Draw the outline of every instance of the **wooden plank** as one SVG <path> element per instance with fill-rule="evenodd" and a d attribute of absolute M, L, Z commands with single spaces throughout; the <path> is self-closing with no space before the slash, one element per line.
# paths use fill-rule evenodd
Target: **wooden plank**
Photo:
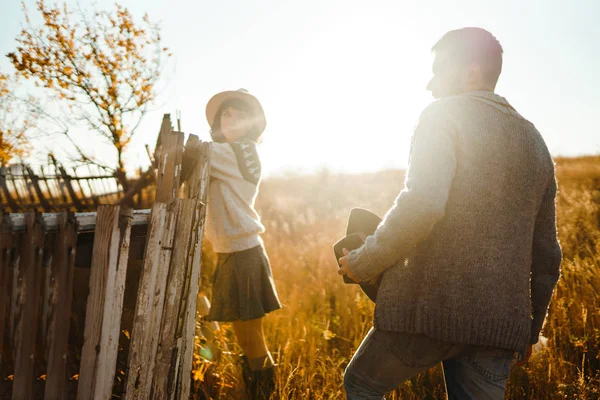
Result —
<path fill-rule="evenodd" d="M 9 189 L 7 185 L 7 169 L 4 167 L 0 167 L 0 188 L 2 190 L 10 208 L 14 212 L 19 211 L 19 207 L 17 203 L 13 198 Z"/>
<path fill-rule="evenodd" d="M 4 355 L 5 348 L 4 335 L 9 310 L 9 306 L 11 283 L 9 279 L 10 255 L 11 244 L 12 240 L 9 219 L 5 213 L 0 212 L 0 379 L 4 379 L 6 370 L 5 365 L 6 355 Z"/>
<path fill-rule="evenodd" d="M 199 139 L 197 135 L 190 134 L 186 143 L 182 157 L 182 166 L 181 183 L 186 182 L 190 177 L 196 166 L 199 161 L 199 155 L 201 151 L 202 142 Z"/>
<path fill-rule="evenodd" d="M 33 374 L 36 361 L 35 353 L 39 303 L 39 297 L 41 281 L 41 276 L 40 272 L 43 255 L 44 233 L 43 223 L 40 214 L 31 212 L 25 215 L 27 227 L 24 240 L 20 245 L 20 266 L 17 289 L 19 290 L 15 313 L 15 328 L 14 339 L 16 350 L 14 382 L 12 400 L 32 399 L 34 378 Z"/>
<path fill-rule="evenodd" d="M 131 228 L 132 213 L 129 208 L 124 212 L 124 216 L 120 217 L 121 206 L 102 205 L 98 208 L 97 225 L 95 234 L 90 281 L 90 292 L 88 298 L 82 355 L 77 396 L 77 400 L 110 399 L 116 366 L 125 281 Z"/>
<path fill-rule="evenodd" d="M 194 350 L 194 337 L 196 321 L 197 296 L 199 288 L 202 249 L 206 212 L 206 207 L 209 188 L 210 174 L 210 143 L 202 143 L 200 155 L 200 161 L 195 167 L 188 182 L 187 194 L 190 198 L 199 200 L 201 207 L 195 221 L 192 231 L 191 244 L 187 259 L 187 268 L 186 287 L 183 294 L 179 313 L 182 317 L 181 326 L 178 330 L 182 341 L 176 376 L 176 390 L 174 399 L 188 399 L 190 394 L 190 386 L 192 365 Z"/>
<path fill-rule="evenodd" d="M 23 178 L 17 175 L 14 175 L 13 176 L 11 172 L 11 179 L 6 181 L 7 185 L 9 180 L 12 184 L 12 193 L 14 194 L 17 207 L 22 209 L 26 209 L 28 201 L 25 198 L 23 194 L 23 197 L 19 191 L 23 189 L 23 185 L 26 185 Z"/>
<path fill-rule="evenodd" d="M 28 175 L 34 187 L 36 193 L 41 205 L 45 211 L 50 211 L 51 207 L 43 192 L 39 183 L 40 178 L 35 174 L 31 167 L 27 166 Z"/>
<path fill-rule="evenodd" d="M 54 169 L 53 174 L 55 179 L 54 182 L 57 187 L 59 190 L 63 200 L 63 203 L 69 203 L 68 195 L 65 186 L 63 179 L 59 179 L 60 173 L 59 171 L 60 165 L 57 161 L 53 155 L 50 155 Z"/>
<path fill-rule="evenodd" d="M 71 306 L 73 291 L 73 283 L 74 265 L 77 234 L 76 222 L 72 214 L 62 213 L 58 215 L 59 229 L 50 272 L 48 323 L 48 367 L 44 400 L 62 400 L 67 398 L 67 359 L 69 332 Z"/>
<path fill-rule="evenodd" d="M 15 328 L 15 317 L 17 313 L 17 297 L 20 305 L 21 302 L 18 288 L 20 284 L 18 275 L 20 259 L 20 254 L 16 249 L 19 243 L 24 240 L 24 235 L 12 235 L 11 243 L 12 247 L 9 254 L 9 268 L 8 285 L 10 288 L 8 292 L 8 305 L 9 307 L 7 321 L 7 325 L 4 330 L 5 340 L 2 351 L 2 371 L 0 371 L 0 394 L 5 398 L 10 398 L 12 395 L 13 380 L 7 378 L 12 375 L 14 379 L 15 365 L 14 361 L 16 354 L 16 350 L 14 338 Z"/>
<path fill-rule="evenodd" d="M 29 177 L 27 174 L 23 173 L 22 177 L 21 177 L 25 187 L 26 187 L 29 198 L 28 203 L 34 203 L 36 202 L 36 198 L 31 188 L 32 184 L 30 179 L 28 179 Z M 27 171 L 27 169 L 24 170 Z"/>
<path fill-rule="evenodd" d="M 52 249 L 57 246 L 57 237 L 56 233 L 46 233 L 44 239 L 44 245 L 42 255 L 41 269 L 37 271 L 40 282 L 40 290 L 38 294 L 38 300 L 40 303 L 38 315 L 38 327 L 36 335 L 36 345 L 35 354 L 36 362 L 34 370 L 34 377 L 36 378 L 34 385 L 33 397 L 37 399 L 43 396 L 46 383 L 45 379 L 39 379 L 40 376 L 47 375 L 48 337 L 47 332 L 50 307 L 51 266 L 53 259 L 53 254 Z"/>
<path fill-rule="evenodd" d="M 96 212 L 87 212 L 85 213 L 75 213 L 74 217 L 76 221 L 77 229 L 79 233 L 95 231 L 96 225 Z M 41 215 L 47 232 L 59 231 L 60 225 L 57 213 L 45 213 Z M 25 228 L 25 219 L 24 214 L 18 213 L 10 213 L 9 217 L 13 232 L 23 231 Z M 134 226 L 143 225 L 147 225 L 150 214 L 150 209 L 134 211 L 132 225 Z"/>
<path fill-rule="evenodd" d="M 187 261 L 193 225 L 200 211 L 200 202 L 196 199 L 183 199 L 181 203 L 178 215 L 174 243 L 174 248 L 170 263 L 161 327 L 151 392 L 153 399 L 170 399 L 169 394 L 175 394 L 175 378 L 180 350 L 180 341 L 177 334 L 180 316 L 180 304 L 185 285 Z"/>
<path fill-rule="evenodd" d="M 61 196 L 56 184 L 56 181 L 54 177 L 47 177 L 46 175 L 45 168 L 42 166 L 40 169 L 40 174 L 39 178 L 45 187 L 46 193 L 48 193 L 49 201 L 52 207 L 56 207 L 56 204 L 61 202 L 60 198 Z M 50 184 L 49 185 L 50 180 L 54 184 L 52 188 Z"/>
<path fill-rule="evenodd" d="M 173 129 L 170 117 L 170 114 L 163 114 L 163 118 L 155 146 L 155 150 L 153 158 L 154 163 L 157 163 L 158 158 L 159 158 L 162 151 L 162 138 L 168 133 L 172 133 Z M 153 166 L 157 167 L 157 164 Z"/>
<path fill-rule="evenodd" d="M 18 307 L 23 301 L 21 298 L 23 294 L 19 289 L 21 283 L 20 280 L 20 270 L 21 256 L 20 251 L 18 251 L 19 242 L 25 240 L 24 235 L 21 234 L 16 237 L 13 236 L 13 242 L 16 248 L 12 252 L 11 259 L 12 279 L 11 286 L 12 288 L 11 293 L 10 304 L 9 327 L 9 334 L 8 336 L 12 350 L 13 372 L 14 374 L 14 360 L 16 356 L 15 338 L 16 328 L 17 326 L 16 321 Z"/>
<path fill-rule="evenodd" d="M 72 178 L 66 171 L 63 166 L 59 166 L 59 170 L 64 182 L 66 188 L 71 198 L 71 201 L 73 205 L 78 211 L 82 211 L 84 207 L 80 200 L 71 183 Z"/>
<path fill-rule="evenodd" d="M 54 258 L 54 253 L 52 250 L 58 246 L 58 239 L 56 233 L 47 233 L 45 237 L 45 243 L 43 255 L 41 275 L 42 283 L 42 310 L 39 328 L 38 340 L 43 341 L 43 348 L 47 349 L 47 331 L 50 314 L 50 306 L 52 298 L 52 294 L 51 290 L 52 282 L 51 268 Z M 47 355 L 45 349 L 42 354 L 46 357 Z"/>
<path fill-rule="evenodd" d="M 203 182 L 211 171 L 206 168 L 210 168 L 210 152 L 211 150 L 209 142 L 200 142 L 195 135 L 191 135 L 188 139 L 188 143 L 192 148 L 196 148 L 195 155 L 188 154 L 185 159 L 188 160 L 196 156 L 199 160 L 193 164 L 192 170 L 188 175 L 186 172 L 186 176 L 184 192 L 187 198 L 201 198 L 206 200 L 209 187 L 209 181 Z M 186 151 L 188 151 L 186 145 Z"/>
<path fill-rule="evenodd" d="M 161 324 L 168 270 L 172 253 L 177 213 L 179 208 L 179 200 L 176 199 L 168 205 L 163 203 L 155 203 L 152 209 L 143 267 L 139 285 L 132 332 L 128 364 L 128 374 L 124 399 L 149 399 L 157 349 L 159 332 Z"/>
<path fill-rule="evenodd" d="M 179 188 L 179 184 L 181 175 L 181 166 L 183 151 L 183 144 L 184 134 L 181 132 L 172 132 L 162 136 L 161 143 L 161 151 L 158 160 L 158 169 L 156 191 L 156 202 L 167 203 L 177 197 L 177 192 Z"/>

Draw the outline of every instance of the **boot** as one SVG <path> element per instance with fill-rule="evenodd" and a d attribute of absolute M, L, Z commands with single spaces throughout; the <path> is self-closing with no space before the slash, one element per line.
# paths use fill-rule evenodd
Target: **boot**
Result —
<path fill-rule="evenodd" d="M 248 360 L 246 356 L 242 356 L 241 359 L 242 375 L 246 388 L 246 392 L 249 400 L 269 400 L 271 395 L 274 391 L 275 387 L 275 366 L 257 371 L 252 371 Z"/>
<path fill-rule="evenodd" d="M 251 399 L 262 400 L 269 400 L 275 388 L 275 367 L 271 367 L 269 368 L 257 371 L 253 371 L 254 391 L 254 397 Z"/>
<path fill-rule="evenodd" d="M 253 371 L 251 371 L 249 361 L 245 355 L 241 357 L 241 361 L 242 375 L 246 389 L 247 394 L 249 399 L 253 399 L 253 393 L 255 390 L 254 386 Z"/>

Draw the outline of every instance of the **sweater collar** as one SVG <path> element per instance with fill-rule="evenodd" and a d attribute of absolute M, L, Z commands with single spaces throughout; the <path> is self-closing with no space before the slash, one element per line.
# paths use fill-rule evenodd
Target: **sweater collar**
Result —
<path fill-rule="evenodd" d="M 466 93 L 463 95 L 477 101 L 481 102 L 492 107 L 497 110 L 503 113 L 520 119 L 524 119 L 508 101 L 504 97 L 500 96 L 493 92 L 484 90 L 479 90 Z"/>

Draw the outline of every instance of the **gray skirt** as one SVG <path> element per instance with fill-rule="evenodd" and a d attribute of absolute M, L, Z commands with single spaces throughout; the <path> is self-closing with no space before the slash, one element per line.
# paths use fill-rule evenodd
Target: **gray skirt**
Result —
<path fill-rule="evenodd" d="M 277 294 L 268 257 L 263 246 L 260 245 L 246 250 L 230 253 L 217 253 L 218 259 L 213 281 L 211 308 L 205 319 L 212 321 L 224 322 L 241 320 L 243 321 L 261 318 L 267 313 L 282 308 Z"/>

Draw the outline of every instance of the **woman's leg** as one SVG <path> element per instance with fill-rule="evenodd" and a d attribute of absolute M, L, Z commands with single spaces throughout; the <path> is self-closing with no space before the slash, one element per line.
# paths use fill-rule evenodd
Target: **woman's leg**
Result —
<path fill-rule="evenodd" d="M 262 324 L 262 318 L 246 321 L 237 321 L 233 322 L 233 327 L 239 344 L 245 355 L 242 359 L 243 365 L 244 380 L 246 384 L 248 392 L 251 398 L 263 400 L 269 399 L 274 390 L 275 383 L 274 378 L 274 362 L 268 350 L 264 336 Z"/>
<path fill-rule="evenodd" d="M 267 356 L 269 352 L 267 346 L 264 336 L 262 322 L 262 318 L 245 321 L 235 321 L 232 323 L 237 340 L 244 353 L 249 360 L 259 359 Z"/>

